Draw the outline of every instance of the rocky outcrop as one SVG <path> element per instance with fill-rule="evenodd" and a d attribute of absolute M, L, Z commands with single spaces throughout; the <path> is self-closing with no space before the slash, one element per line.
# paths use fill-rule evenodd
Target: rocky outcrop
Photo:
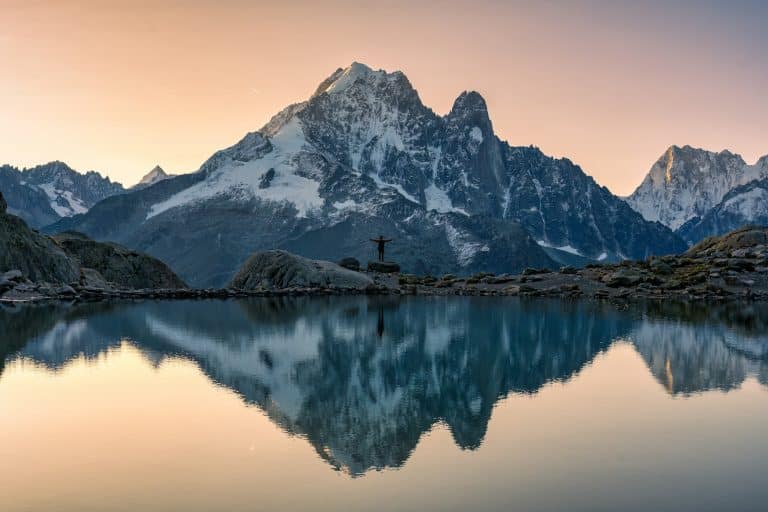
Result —
<path fill-rule="evenodd" d="M 186 284 L 165 264 L 156 258 L 130 250 L 117 244 L 96 242 L 79 233 L 73 232 L 65 232 L 52 237 L 82 268 L 96 270 L 108 283 L 112 283 L 118 287 L 130 289 L 171 289 L 186 288 Z"/>
<path fill-rule="evenodd" d="M 768 228 L 759 226 L 744 226 L 725 235 L 706 238 L 688 250 L 685 255 L 690 257 L 701 258 L 713 257 L 720 258 L 754 258 L 765 259 L 768 255 Z"/>
<path fill-rule="evenodd" d="M 95 289 L 107 292 L 116 290 L 163 289 L 179 289 L 187 287 L 165 264 L 154 258 L 124 248 L 116 244 L 96 242 L 78 233 L 64 233 L 51 238 L 29 228 L 22 219 L 7 213 L 5 200 L 0 192 L 0 294 L 12 294 L 15 300 L 30 300 L 54 297 L 77 297 L 82 289 Z"/>
<path fill-rule="evenodd" d="M 284 251 L 271 251 L 257 252 L 247 260 L 228 285 L 231 288 L 246 290 L 266 289 L 309 288 L 327 287 L 363 289 L 373 285 L 373 280 L 365 275 L 342 267 L 334 263 L 325 261 L 307 259 Z"/>
<path fill-rule="evenodd" d="M 43 281 L 53 283 L 69 283 L 75 281 L 79 278 L 79 268 L 55 241 L 29 228 L 23 220 L 13 215 L 6 213 L 6 202 L 0 192 L 0 272 L 19 270 L 23 276 L 33 281 Z"/>
<path fill-rule="evenodd" d="M 339 265 L 344 268 L 355 271 L 359 271 L 361 267 L 360 261 L 353 257 L 345 257 L 339 261 Z"/>

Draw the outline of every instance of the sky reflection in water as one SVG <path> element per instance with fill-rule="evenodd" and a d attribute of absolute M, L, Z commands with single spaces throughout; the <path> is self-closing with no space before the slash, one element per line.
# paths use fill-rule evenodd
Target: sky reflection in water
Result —
<path fill-rule="evenodd" d="M 613 306 L 582 302 L 500 300 L 496 298 L 315 298 L 45 306 L 0 311 L 0 360 L 5 360 L 0 379 L 0 504 L 3 510 L 387 510 L 618 510 L 762 510 L 768 497 L 764 479 L 768 469 L 768 312 L 764 306 L 637 306 L 621 312 Z"/>

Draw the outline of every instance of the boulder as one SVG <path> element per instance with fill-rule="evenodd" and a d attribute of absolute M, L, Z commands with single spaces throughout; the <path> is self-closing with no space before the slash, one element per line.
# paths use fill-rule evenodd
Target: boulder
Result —
<path fill-rule="evenodd" d="M 359 271 L 361 267 L 360 261 L 353 257 L 346 257 L 339 261 L 339 266 L 355 271 Z"/>
<path fill-rule="evenodd" d="M 611 274 L 606 275 L 603 279 L 603 282 L 609 287 L 628 287 L 635 286 L 643 281 L 643 275 L 632 269 L 625 269 L 623 268 Z"/>
<path fill-rule="evenodd" d="M 655 259 L 650 262 L 650 267 L 653 272 L 659 274 L 665 275 L 669 275 L 673 273 L 673 268 L 669 264 L 662 260 L 658 259 Z"/>
<path fill-rule="evenodd" d="M 386 262 L 376 261 L 369 261 L 367 267 L 368 271 L 374 272 L 385 273 L 396 273 L 400 272 L 400 267 L 398 263 L 392 262 L 384 261 Z"/>
<path fill-rule="evenodd" d="M 76 291 L 70 286 L 66 285 L 65 284 L 64 286 L 57 288 L 54 293 L 59 296 L 66 297 L 73 297 L 77 295 Z"/>
<path fill-rule="evenodd" d="M 286 251 L 274 250 L 255 253 L 246 261 L 226 287 L 243 290 L 299 288 L 329 287 L 350 288 L 364 290 L 374 283 L 370 277 L 328 261 L 314 260 L 295 255 Z"/>

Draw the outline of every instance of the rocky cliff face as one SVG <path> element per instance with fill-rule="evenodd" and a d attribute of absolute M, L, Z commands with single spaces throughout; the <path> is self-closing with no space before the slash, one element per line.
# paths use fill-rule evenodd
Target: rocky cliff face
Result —
<path fill-rule="evenodd" d="M 37 228 L 53 223 L 60 218 L 84 213 L 97 202 L 125 191 L 121 184 L 115 183 L 93 170 L 82 175 L 62 162 L 56 161 L 23 170 L 7 165 L 0 167 L 0 188 L 7 198 L 12 213 L 21 217 L 30 225 Z"/>
<path fill-rule="evenodd" d="M 355 62 L 324 80 L 309 100 L 287 107 L 257 132 L 250 133 L 238 143 L 213 155 L 195 174 L 168 179 L 145 190 L 107 199 L 87 214 L 60 222 L 53 230 L 74 229 L 98 238 L 106 237 L 162 258 L 196 285 L 224 284 L 253 250 L 283 248 L 311 258 L 335 260 L 348 255 L 366 261 L 374 252 L 368 238 L 380 234 L 392 239 L 391 256 L 407 271 L 419 273 L 468 273 L 478 270 L 513 273 L 527 266 L 554 265 L 541 246 L 596 260 L 635 258 L 684 250 L 684 243 L 663 226 L 646 221 L 623 202 L 598 185 L 570 161 L 550 158 L 534 148 L 514 148 L 496 138 L 484 99 L 475 92 L 462 93 L 447 116 L 441 117 L 425 106 L 406 77 L 400 72 L 386 73 Z"/>
<path fill-rule="evenodd" d="M 627 198 L 627 202 L 647 219 L 661 222 L 674 230 L 681 228 L 685 223 L 703 217 L 719 204 L 732 189 L 756 179 L 768 178 L 768 157 L 764 157 L 753 165 L 747 165 L 741 157 L 728 151 L 716 153 L 688 146 L 681 147 L 671 146 L 653 166 L 640 186 Z M 733 226 L 722 233 L 739 226 Z"/>

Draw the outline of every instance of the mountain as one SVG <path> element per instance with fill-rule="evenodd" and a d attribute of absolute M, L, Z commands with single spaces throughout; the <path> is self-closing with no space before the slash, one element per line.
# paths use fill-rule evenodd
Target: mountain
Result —
<path fill-rule="evenodd" d="M 175 176 L 166 173 L 158 164 L 153 169 L 146 174 L 138 183 L 131 188 L 131 190 L 135 190 L 145 188 L 158 182 L 169 178 Z"/>
<path fill-rule="evenodd" d="M 0 189 L 4 194 L 9 206 L 9 211 L 20 216 L 32 226 L 38 228 L 54 222 L 60 218 L 84 213 L 96 203 L 110 196 L 125 192 L 123 186 L 94 171 L 81 174 L 62 162 L 56 161 L 23 170 L 7 165 L 0 167 Z"/>
<path fill-rule="evenodd" d="M 164 180 L 147 188 L 105 200 L 84 215 L 61 221 L 52 230 L 74 229 L 95 237 L 114 240 L 162 258 L 195 285 L 217 285 L 226 282 L 251 252 L 278 247 L 314 259 L 335 260 L 348 255 L 364 260 L 374 255 L 370 237 L 382 234 L 395 240 L 388 248 L 390 257 L 400 263 L 404 271 L 422 273 L 469 273 L 479 270 L 510 272 L 529 266 L 556 265 L 542 249 L 594 259 L 644 258 L 652 254 L 678 252 L 686 247 L 667 227 L 647 221 L 567 159 L 553 159 L 534 147 L 512 147 L 495 136 L 484 99 L 477 92 L 462 92 L 447 115 L 441 117 L 425 106 L 403 72 L 375 71 L 362 64 L 355 63 L 325 79 L 307 101 L 288 106 L 258 131 L 247 134 L 240 142 L 209 157 L 197 173 Z"/>
<path fill-rule="evenodd" d="M 678 233 L 690 243 L 695 243 L 707 237 L 721 235 L 748 224 L 755 224 L 768 226 L 768 178 L 762 178 L 734 188 L 725 195 L 720 203 L 711 209 L 702 217 L 695 217 L 679 228 Z"/>
<path fill-rule="evenodd" d="M 768 156 L 762 157 L 755 165 L 748 165 L 740 156 L 727 151 L 716 153 L 687 146 L 671 146 L 653 166 L 639 187 L 627 198 L 627 202 L 647 220 L 658 221 L 676 230 L 692 219 L 704 217 L 711 209 L 718 205 L 732 189 L 756 179 L 768 178 Z"/>

